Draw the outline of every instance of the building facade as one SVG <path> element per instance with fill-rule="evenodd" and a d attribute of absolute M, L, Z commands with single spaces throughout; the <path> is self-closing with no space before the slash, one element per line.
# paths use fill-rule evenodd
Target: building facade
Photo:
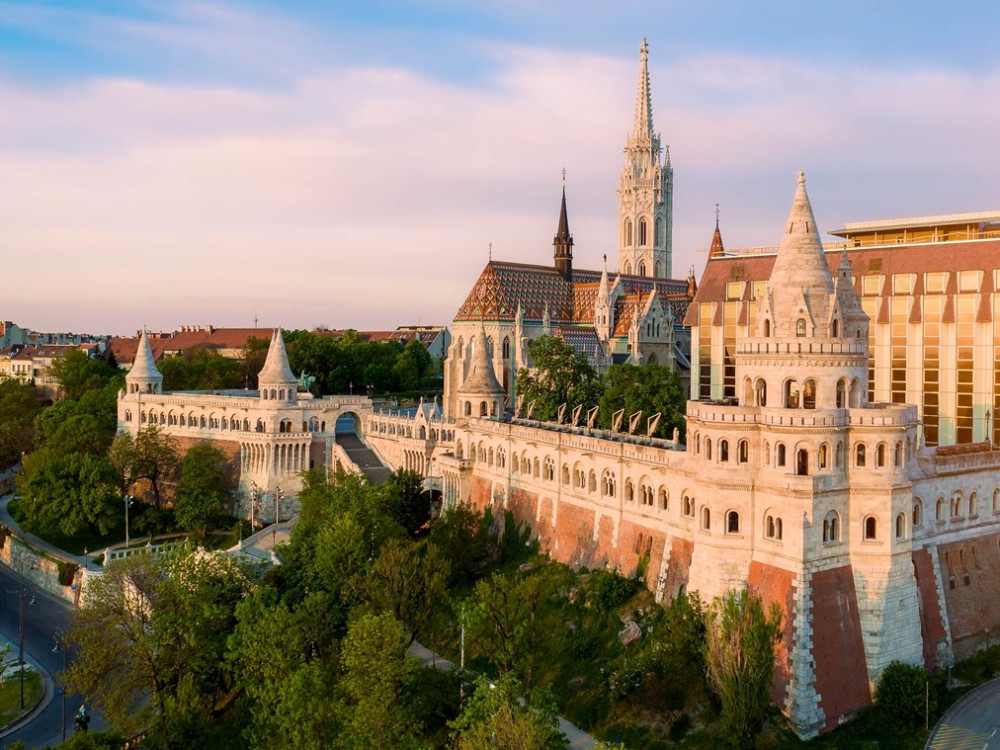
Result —
<path fill-rule="evenodd" d="M 831 233 L 845 241 L 826 246 L 828 265 L 834 269 L 846 247 L 854 287 L 871 322 L 868 333 L 871 356 L 866 384 L 870 401 L 917 404 L 923 438 L 929 446 L 985 441 L 1000 445 L 1000 421 L 994 418 L 1000 406 L 1000 263 L 1000 211 L 852 224 Z M 694 399 L 734 398 L 737 394 L 736 351 L 755 326 L 755 305 L 775 262 L 774 250 L 725 253 L 720 240 L 710 253 L 706 271 L 684 322 L 691 327 L 691 394 Z"/>
<path fill-rule="evenodd" d="M 490 365 L 485 347 L 473 348 L 469 361 L 475 376 L 454 394 L 459 413 L 453 418 L 406 417 L 374 414 L 365 440 L 391 463 L 403 450 L 442 491 L 446 504 L 466 502 L 508 511 L 530 524 L 545 551 L 565 563 L 633 571 L 644 558 L 650 586 L 661 600 L 692 590 L 708 600 L 731 589 L 750 588 L 785 613 L 772 696 L 803 738 L 831 729 L 869 703 L 880 672 L 894 659 L 935 669 L 974 652 L 1000 623 L 1000 601 L 991 593 L 1000 563 L 1000 453 L 986 443 L 934 448 L 922 444 L 916 405 L 872 402 L 867 386 L 871 321 L 856 290 L 849 257 L 841 250 L 832 273 L 821 243 L 801 175 L 782 241 L 753 304 L 753 324 L 734 350 L 734 396 L 688 402 L 688 443 L 517 419 L 502 411 L 503 388 Z"/>
<path fill-rule="evenodd" d="M 307 392 L 299 393 L 299 385 L 290 368 L 280 330 L 275 328 L 257 390 L 205 392 L 164 392 L 149 339 L 143 331 L 135 359 L 126 377 L 126 387 L 119 395 L 117 407 L 119 432 L 135 433 L 148 425 L 155 425 L 178 441 L 182 451 L 199 442 L 210 442 L 223 451 L 238 470 L 240 489 L 238 501 L 245 506 L 255 495 L 258 501 L 279 492 L 290 504 L 279 511 L 285 519 L 294 513 L 304 471 L 318 468 L 331 473 L 341 464 L 350 469 L 354 465 L 337 441 L 338 419 L 345 430 L 362 434 L 372 409 L 370 400 L 362 396 L 338 396 L 315 398 Z M 264 502 L 258 519 L 273 520 L 270 503 Z M 249 507 L 243 507 L 244 515 L 249 515 Z"/>

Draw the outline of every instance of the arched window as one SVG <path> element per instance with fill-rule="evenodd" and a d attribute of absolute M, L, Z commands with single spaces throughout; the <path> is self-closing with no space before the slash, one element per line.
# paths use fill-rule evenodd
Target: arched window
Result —
<path fill-rule="evenodd" d="M 637 274 L 640 276 L 646 276 L 646 266 L 644 261 L 639 261 L 637 268 Z"/>
<path fill-rule="evenodd" d="M 810 379 L 805 381 L 802 392 L 802 406 L 806 409 L 816 409 L 816 388 L 815 381 Z"/>
<path fill-rule="evenodd" d="M 865 467 L 866 463 L 866 446 L 862 443 L 858 443 L 856 447 L 856 467 Z"/>
<path fill-rule="evenodd" d="M 806 334 L 806 321 L 801 318 L 796 321 L 796 337 L 804 337 Z"/>
<path fill-rule="evenodd" d="M 842 379 L 838 381 L 836 388 L 836 408 L 845 408 L 847 405 L 847 381 Z"/>
<path fill-rule="evenodd" d="M 764 461 L 765 465 L 770 466 L 770 461 L 771 451 L 769 443 L 765 441 L 764 446 Z"/>
<path fill-rule="evenodd" d="M 702 510 L 701 528 L 704 530 L 709 531 L 711 527 L 711 515 L 709 507 L 704 507 Z"/>
<path fill-rule="evenodd" d="M 798 408 L 800 403 L 800 396 L 798 382 L 794 379 L 790 379 L 785 382 L 784 407 L 787 408 Z"/>
<path fill-rule="evenodd" d="M 767 405 L 767 383 L 762 377 L 756 381 L 755 387 L 756 403 L 757 406 L 764 407 Z"/>
<path fill-rule="evenodd" d="M 647 244 L 647 223 L 645 217 L 639 219 L 638 225 L 639 241 L 639 246 L 645 247 Z"/>
<path fill-rule="evenodd" d="M 644 483 L 640 485 L 641 501 L 644 506 L 650 507 L 654 507 L 654 489 L 649 485 Z"/>
<path fill-rule="evenodd" d="M 780 541 L 783 535 L 782 520 L 768 513 L 765 520 L 765 537 L 771 539 Z"/>
<path fill-rule="evenodd" d="M 905 538 L 905 513 L 900 513 L 896 516 L 895 525 L 895 537 L 897 540 L 901 540 Z"/>
<path fill-rule="evenodd" d="M 705 439 L 705 454 L 706 460 L 712 460 L 712 443 L 710 439 Z"/>
<path fill-rule="evenodd" d="M 786 449 L 784 444 L 780 443 L 776 446 L 776 465 L 779 467 L 784 467 L 786 463 Z"/>
<path fill-rule="evenodd" d="M 902 442 L 897 442 L 894 448 L 894 466 L 898 468 L 902 467 L 903 461 L 903 446 Z"/>
<path fill-rule="evenodd" d="M 660 217 L 656 217 L 654 225 L 655 230 L 654 235 L 654 240 L 655 244 L 662 246 L 664 244 L 663 229 L 662 222 Z"/>
<path fill-rule="evenodd" d="M 886 447 L 884 443 L 879 443 L 876 448 L 876 468 L 885 468 L 885 449 Z"/>
<path fill-rule="evenodd" d="M 555 477 L 555 467 L 553 459 L 550 457 L 546 457 L 544 463 L 544 477 L 546 481 L 554 481 Z"/>
<path fill-rule="evenodd" d="M 912 514 L 912 518 L 911 523 L 914 528 L 923 526 L 923 518 L 922 501 L 916 497 L 913 499 Z"/>
<path fill-rule="evenodd" d="M 795 474 L 804 476 L 809 474 L 809 457 L 808 450 L 804 448 L 799 448 L 796 452 L 796 459 Z"/>
<path fill-rule="evenodd" d="M 820 446 L 818 460 L 818 465 L 820 469 L 824 469 L 828 468 L 829 462 L 829 455 L 830 449 L 829 444 L 824 443 Z"/>
<path fill-rule="evenodd" d="M 839 541 L 840 537 L 840 528 L 839 517 L 836 511 L 831 510 L 826 515 L 823 522 L 823 543 L 830 543 Z"/>
<path fill-rule="evenodd" d="M 839 320 L 834 319 L 832 325 L 832 337 L 839 337 Z"/>
<path fill-rule="evenodd" d="M 729 458 L 729 447 L 728 440 L 722 439 L 719 443 L 719 460 L 722 462 L 728 462 Z"/>
<path fill-rule="evenodd" d="M 588 476 L 588 491 L 594 494 L 597 490 L 597 481 L 596 474 L 592 469 Z"/>
<path fill-rule="evenodd" d="M 968 515 L 969 519 L 978 517 L 978 497 L 976 492 L 972 492 L 968 500 Z"/>
<path fill-rule="evenodd" d="M 605 470 L 602 474 L 602 495 L 609 497 L 616 497 L 616 478 L 614 473 L 609 470 Z M 631 488 L 631 483 L 627 481 L 627 487 Z M 626 499 L 632 499 L 631 497 Z"/>
<path fill-rule="evenodd" d="M 939 497 L 936 502 L 935 509 L 935 520 L 939 522 L 944 522 L 945 518 L 944 501 L 943 497 Z"/>
<path fill-rule="evenodd" d="M 692 498 L 685 493 L 682 498 L 683 510 L 683 515 L 690 517 L 694 517 L 694 503 Z"/>
<path fill-rule="evenodd" d="M 669 495 L 667 491 L 664 487 L 660 487 L 658 492 L 659 502 L 659 508 L 662 510 L 667 510 L 669 502 Z"/>
<path fill-rule="evenodd" d="M 746 463 L 748 460 L 748 441 L 742 439 L 738 444 L 738 463 Z"/>
<path fill-rule="evenodd" d="M 502 357 L 505 359 L 509 359 L 510 355 L 510 341 L 508 337 L 504 337 L 502 345 Z"/>
<path fill-rule="evenodd" d="M 132 420 L 132 414 L 130 410 L 126 410 L 125 413 L 125 421 L 127 422 L 131 422 Z"/>
<path fill-rule="evenodd" d="M 726 533 L 731 534 L 739 534 L 740 530 L 740 522 L 739 513 L 734 510 L 729 510 L 726 515 Z"/>
<path fill-rule="evenodd" d="M 864 540 L 869 541 L 877 540 L 877 519 L 873 516 L 869 516 L 864 519 L 863 525 L 864 529 Z"/>
<path fill-rule="evenodd" d="M 632 230 L 632 222 L 630 218 L 626 218 L 624 227 L 625 245 L 630 247 L 633 243 L 632 238 L 633 231 Z"/>
<path fill-rule="evenodd" d="M 562 485 L 568 485 L 570 481 L 570 473 L 568 465 L 563 464 L 562 469 Z"/>
<path fill-rule="evenodd" d="M 635 497 L 635 492 L 633 483 L 630 478 L 626 479 L 625 488 L 625 500 L 629 502 L 634 501 Z"/>
<path fill-rule="evenodd" d="M 843 443 L 838 441 L 836 448 L 835 455 L 835 467 L 840 468 L 843 464 L 843 456 L 844 448 Z"/>
<path fill-rule="evenodd" d="M 771 325 L 769 319 L 765 318 L 764 321 L 764 337 L 771 337 Z"/>

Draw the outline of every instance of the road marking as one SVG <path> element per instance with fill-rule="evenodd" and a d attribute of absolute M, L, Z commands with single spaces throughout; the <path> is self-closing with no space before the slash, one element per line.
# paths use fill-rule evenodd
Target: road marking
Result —
<path fill-rule="evenodd" d="M 952 727 L 942 723 L 936 733 L 930 748 L 937 750 L 984 750 L 988 748 L 991 735 L 957 727 Z"/>

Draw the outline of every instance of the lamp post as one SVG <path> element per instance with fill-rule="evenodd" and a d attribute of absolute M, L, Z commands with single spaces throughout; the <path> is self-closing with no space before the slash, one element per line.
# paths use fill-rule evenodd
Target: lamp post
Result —
<path fill-rule="evenodd" d="M 255 529 L 255 509 L 258 502 L 258 493 L 259 489 L 255 482 L 256 481 L 251 481 L 250 488 L 250 510 L 251 532 L 252 534 Z"/>
<path fill-rule="evenodd" d="M 64 635 L 60 629 L 54 631 L 53 638 L 55 643 L 52 652 L 57 653 L 62 652 L 62 672 L 60 676 L 63 684 L 61 686 L 62 711 L 61 719 L 62 739 L 64 742 L 66 738 L 66 688 L 65 684 L 66 658 L 66 648 Z"/>
<path fill-rule="evenodd" d="M 124 497 L 125 515 L 125 547 L 127 551 L 130 544 L 129 523 L 129 509 L 135 498 L 127 493 Z"/>
<path fill-rule="evenodd" d="M 283 497 L 283 492 L 280 486 L 277 486 L 274 493 L 275 507 L 275 517 L 274 524 L 272 528 L 272 549 L 276 543 L 276 537 L 277 527 L 280 518 L 279 511 L 279 505 Z"/>

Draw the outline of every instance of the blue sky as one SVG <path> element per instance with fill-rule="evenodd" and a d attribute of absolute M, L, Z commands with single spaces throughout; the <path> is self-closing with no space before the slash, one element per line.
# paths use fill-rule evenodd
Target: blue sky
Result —
<path fill-rule="evenodd" d="M 719 201 L 727 247 L 776 243 L 800 167 L 806 170 L 818 222 L 828 230 L 854 220 L 998 209 L 1000 54 L 992 38 L 1000 10 L 987 3 L 871 2 L 464 2 L 0 2 L 0 157 L 0 244 L 6 276 L 32 282 L 8 285 L 0 316 L 37 329 L 124 331 L 199 323 L 247 326 L 256 313 L 267 324 L 372 328 L 450 320 L 493 247 L 495 258 L 548 263 L 564 166 L 578 265 L 596 268 L 603 252 L 615 257 L 616 188 L 625 134 L 632 122 L 639 41 L 648 37 L 655 124 L 670 147 L 675 169 L 674 275 L 701 269 Z"/>

